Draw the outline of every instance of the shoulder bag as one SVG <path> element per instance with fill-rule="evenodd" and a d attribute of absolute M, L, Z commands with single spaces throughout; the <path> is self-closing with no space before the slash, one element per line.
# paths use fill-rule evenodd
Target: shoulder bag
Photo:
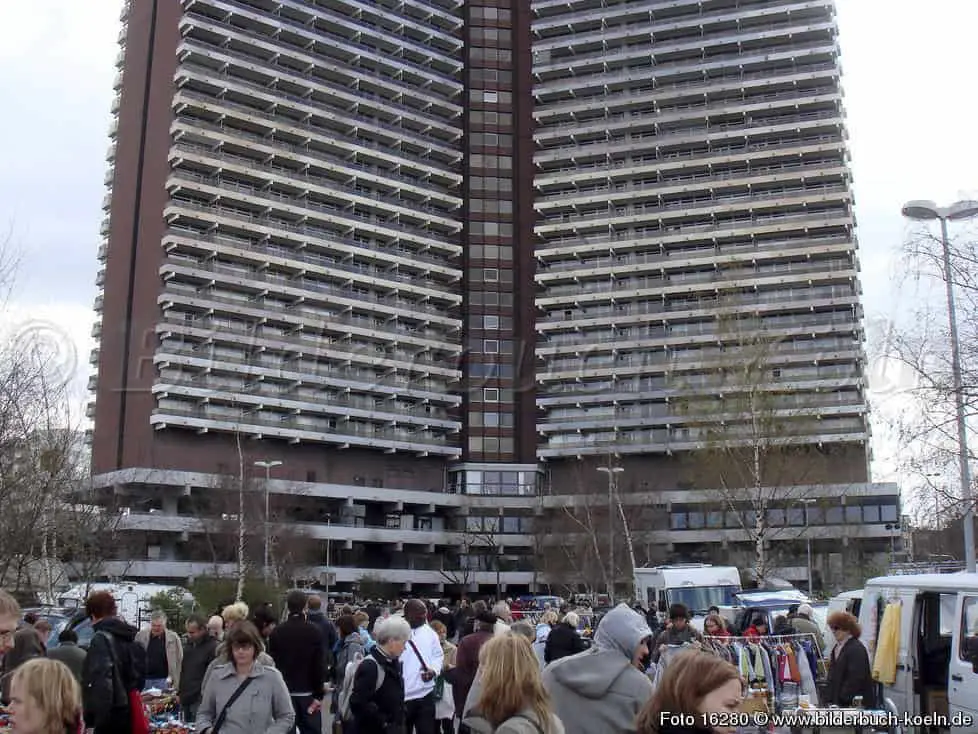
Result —
<path fill-rule="evenodd" d="M 225 722 L 230 708 L 244 692 L 255 678 L 249 676 L 242 681 L 225 704 L 219 714 L 214 724 L 210 729 L 208 734 L 218 734 Z"/>

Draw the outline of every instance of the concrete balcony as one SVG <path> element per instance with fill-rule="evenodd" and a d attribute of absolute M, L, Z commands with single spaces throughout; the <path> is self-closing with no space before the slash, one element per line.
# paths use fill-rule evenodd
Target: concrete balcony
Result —
<path fill-rule="evenodd" d="M 433 455 L 457 459 L 461 454 L 460 448 L 450 443 L 443 433 L 413 431 L 350 421 L 330 425 L 326 419 L 289 414 L 271 415 L 273 411 L 261 411 L 257 414 L 233 414 L 230 409 L 225 411 L 211 405 L 197 410 L 189 404 L 187 409 L 157 407 L 150 418 L 150 424 L 157 430 L 163 430 L 170 426 L 192 429 L 200 433 L 215 431 L 221 433 L 243 433 L 253 438 L 271 437 L 284 439 L 294 443 L 326 443 L 343 447 L 357 446 L 384 450 L 390 453 L 401 452 L 424 456 Z"/>
<path fill-rule="evenodd" d="M 170 193 L 173 201 L 184 199 L 191 205 L 198 199 L 180 195 L 184 189 L 198 196 L 203 195 L 220 205 L 230 206 L 238 211 L 262 211 L 269 217 L 282 216 L 293 221 L 297 219 L 308 220 L 329 227 L 349 228 L 353 227 L 374 233 L 377 237 L 402 240 L 423 248 L 436 250 L 448 256 L 454 255 L 458 246 L 454 245 L 450 236 L 413 225 L 393 221 L 374 214 L 369 214 L 338 206 L 278 195 L 270 192 L 226 184 L 214 185 L 199 181 L 171 188 Z"/>
<path fill-rule="evenodd" d="M 857 277 L 857 270 L 854 264 L 847 269 L 801 272 L 788 271 L 780 274 L 769 275 L 759 274 L 751 275 L 734 273 L 732 277 L 724 277 L 722 271 L 708 280 L 681 279 L 677 282 L 663 279 L 659 285 L 639 288 L 603 289 L 589 288 L 583 284 L 561 295 L 549 295 L 549 289 L 536 299 L 537 308 L 544 310 L 557 310 L 564 306 L 578 307 L 613 301 L 617 303 L 695 293 L 699 291 L 715 293 L 718 287 L 726 291 L 732 291 L 748 287 L 755 287 L 759 289 L 774 289 L 780 286 L 788 287 L 794 283 L 839 282 L 853 282 Z"/>
<path fill-rule="evenodd" d="M 218 36 L 244 43 L 266 54 L 266 59 L 277 55 L 291 62 L 291 70 L 307 68 L 329 70 L 348 88 L 354 88 L 356 82 L 360 82 L 369 95 L 369 89 L 390 90 L 392 96 L 400 96 L 407 101 L 413 101 L 417 109 L 426 110 L 445 119 L 455 119 L 461 115 L 463 108 L 457 103 L 458 93 L 437 95 L 422 87 L 403 82 L 394 77 L 367 70 L 359 66 L 344 66 L 336 63 L 335 59 L 315 51 L 321 39 L 322 29 L 293 25 L 288 26 L 291 34 L 304 38 L 306 43 L 302 48 L 295 45 L 276 43 L 273 37 L 275 31 L 274 27 L 264 26 L 269 32 L 264 36 L 218 20 L 214 17 L 187 13 L 181 19 L 180 25 L 183 36 L 191 35 L 196 28 Z M 220 4 L 225 8 L 230 7 L 225 3 Z"/>
<path fill-rule="evenodd" d="M 288 522 L 289 532 L 304 539 L 315 540 L 327 540 L 346 543 L 367 543 L 399 546 L 403 545 L 453 547 L 461 546 L 466 540 L 465 534 L 453 531 L 432 531 L 397 528 L 359 526 L 337 522 L 323 523 Z M 235 520 L 214 520 L 160 513 L 139 514 L 131 513 L 120 517 L 118 530 L 130 532 L 185 533 L 195 534 L 220 532 L 231 533 L 236 532 L 237 524 Z M 533 540 L 530 536 L 521 534 L 500 534 L 495 537 L 497 545 L 502 548 L 515 547 L 523 548 L 532 545 Z M 274 519 L 270 524 L 274 538 L 275 528 L 285 523 Z M 261 526 L 261 519 L 249 523 L 254 526 Z"/>
<path fill-rule="evenodd" d="M 197 119 L 220 119 L 224 117 L 238 122 L 234 127 L 271 133 L 276 130 L 281 130 L 299 140 L 309 140 L 309 144 L 340 156 L 350 156 L 357 154 L 380 161 L 392 167 L 401 166 L 419 175 L 443 176 L 453 173 L 454 162 L 447 162 L 442 165 L 430 159 L 408 153 L 400 154 L 395 147 L 382 145 L 361 137 L 352 137 L 337 134 L 334 130 L 300 122 L 286 124 L 283 119 L 247 106 L 219 100 L 213 97 L 194 93 L 181 89 L 174 96 L 174 105 L 180 117 L 191 124 Z"/>
<path fill-rule="evenodd" d="M 534 184 L 537 190 L 545 192 L 555 187 L 582 187 L 628 183 L 633 179 L 655 174 L 667 177 L 688 176 L 690 180 L 697 180 L 693 171 L 703 171 L 710 176 L 727 166 L 748 162 L 760 169 L 774 165 L 783 165 L 784 147 L 790 147 L 791 153 L 818 160 L 830 157 L 846 160 L 845 139 L 839 135 L 824 135 L 807 142 L 796 141 L 790 145 L 773 145 L 763 141 L 750 144 L 733 141 L 717 146 L 713 145 L 705 152 L 694 149 L 679 152 L 673 151 L 663 156 L 652 159 L 626 152 L 609 163 L 605 159 L 579 160 L 576 166 L 571 163 L 546 166 L 535 175 Z"/>
<path fill-rule="evenodd" d="M 609 113 L 622 109 L 642 108 L 653 102 L 666 106 L 687 101 L 697 104 L 705 93 L 721 95 L 725 92 L 742 91 L 747 98 L 763 94 L 762 90 L 773 85 L 818 81 L 827 84 L 839 84 L 839 66 L 832 61 L 807 65 L 804 71 L 774 69 L 759 71 L 739 71 L 726 74 L 715 74 L 702 80 L 657 84 L 641 90 L 633 89 L 582 99 L 576 95 L 534 106 L 534 117 L 541 126 L 547 126 L 562 117 L 593 111 L 596 99 L 600 97 Z"/>
<path fill-rule="evenodd" d="M 436 587 L 441 590 L 454 584 L 453 578 L 462 577 L 463 572 L 443 572 L 430 570 L 325 566 L 317 566 L 299 570 L 297 575 L 310 579 L 319 579 L 328 573 L 334 575 L 334 583 L 355 584 L 366 575 L 382 578 L 387 583 L 399 584 L 409 591 L 414 586 Z M 134 578 L 169 579 L 190 579 L 202 576 L 213 576 L 232 578 L 237 574 L 237 565 L 233 563 L 213 563 L 193 561 L 135 560 L 107 561 L 103 566 L 103 573 L 109 576 Z M 524 585 L 534 584 L 540 577 L 532 572 L 502 572 L 497 576 L 496 572 L 471 571 L 464 575 L 471 584 L 495 586 L 498 578 L 503 584 Z"/>
<path fill-rule="evenodd" d="M 598 254 L 605 255 L 612 251 L 625 254 L 663 245 L 677 245 L 688 242 L 718 241 L 722 245 L 722 240 L 761 235 L 780 235 L 801 238 L 807 236 L 809 232 L 829 231 L 838 234 L 840 230 L 853 227 L 855 223 L 854 214 L 782 215 L 775 213 L 766 219 L 744 216 L 724 225 L 710 224 L 685 225 L 671 229 L 652 225 L 643 227 L 641 232 L 628 232 L 617 239 L 606 239 L 602 241 L 589 237 L 573 236 L 570 243 L 563 243 L 564 238 L 547 239 L 534 253 L 538 259 L 548 262 L 552 259 L 565 260 Z"/>
<path fill-rule="evenodd" d="M 438 71 L 434 68 L 404 62 L 390 54 L 379 52 L 375 46 L 360 43 L 352 38 L 327 30 L 320 24 L 315 30 L 313 38 L 320 43 L 324 37 L 330 38 L 334 53 L 331 57 L 336 65 L 351 68 L 360 68 L 360 58 L 368 61 L 367 69 L 372 69 L 375 78 L 405 78 L 410 85 L 422 88 L 427 87 L 443 95 L 458 94 L 463 84 L 451 74 Z M 273 29 L 283 25 L 290 30 L 309 30 L 310 26 L 305 23 L 292 19 L 290 15 L 275 15 L 274 19 L 267 13 L 247 10 L 241 6 L 214 0 L 206 0 L 207 4 L 229 16 L 233 14 L 238 22 L 235 27 L 261 37 L 273 35 Z M 184 23 L 200 23 L 199 16 L 185 15 Z M 308 6 L 292 3 L 297 7 L 309 12 Z M 375 37 L 376 29 L 370 35 Z"/>
<path fill-rule="evenodd" d="M 240 176 L 242 180 L 249 180 L 260 173 L 263 181 L 273 181 L 287 187 L 300 187 L 323 196 L 333 197 L 340 205 L 358 203 L 379 213 L 397 212 L 409 219 L 423 223 L 434 222 L 449 232 L 458 232 L 461 224 L 458 218 L 460 200 L 450 196 L 438 208 L 422 202 L 430 196 L 419 188 L 413 191 L 414 199 L 379 193 L 371 189 L 370 185 L 392 188 L 392 182 L 381 177 L 359 178 L 349 183 L 342 183 L 331 177 L 307 172 L 301 173 L 285 167 L 262 163 L 244 156 L 213 151 L 205 147 L 179 143 L 171 149 L 170 159 L 174 167 L 174 181 L 167 185 L 174 186 L 177 180 L 187 181 L 200 180 L 196 172 L 209 167 L 215 177 L 226 172 Z M 194 164 L 194 173 L 182 171 L 182 164 L 188 161 Z M 320 166 L 330 166 L 321 161 Z"/>
<path fill-rule="evenodd" d="M 389 399 L 365 397 L 355 400 L 349 396 L 334 398 L 327 397 L 321 393 L 318 399 L 298 399 L 287 394 L 265 392 L 259 389 L 254 390 L 226 388 L 213 388 L 200 384 L 181 384 L 160 380 L 151 388 L 154 395 L 183 399 L 192 404 L 201 404 L 211 400 L 223 403 L 235 403 L 248 409 L 260 410 L 265 408 L 293 415 L 324 416 L 338 419 L 337 432 L 342 433 L 342 421 L 348 419 L 381 424 L 401 424 L 454 433 L 461 431 L 461 423 L 456 420 L 450 419 L 446 411 L 430 406 L 418 405 L 410 409 L 398 407 Z M 365 386 L 365 391 L 369 392 L 369 386 Z"/>
<path fill-rule="evenodd" d="M 829 60 L 839 54 L 838 44 L 822 41 L 813 45 L 797 47 L 786 51 L 747 53 L 732 53 L 719 57 L 715 56 L 709 61 L 688 59 L 657 64 L 654 73 L 657 80 L 688 76 L 690 72 L 697 71 L 702 74 L 736 68 L 766 67 L 775 68 L 792 62 L 803 63 L 805 59 L 822 62 Z M 632 70 L 623 69 L 577 77 L 565 75 L 555 79 L 534 84 L 533 95 L 545 103 L 552 97 L 573 92 L 588 95 L 601 88 L 608 88 L 612 93 L 630 85 L 634 85 L 648 80 L 652 67 L 643 67 Z"/>
<path fill-rule="evenodd" d="M 190 244 L 192 255 L 173 247 L 160 268 L 160 274 L 166 281 L 175 276 L 194 277 L 205 282 L 221 281 L 239 288 L 249 285 L 253 294 L 268 292 L 270 284 L 308 290 L 313 298 L 319 292 L 348 297 L 355 293 L 354 287 L 371 289 L 366 293 L 356 292 L 356 301 L 403 305 L 405 311 L 413 310 L 425 314 L 424 322 L 431 321 L 430 316 L 443 325 L 453 327 L 460 324 L 460 320 L 447 315 L 446 311 L 460 305 L 461 296 L 441 284 L 421 282 L 407 275 L 362 271 L 355 273 L 322 261 L 316 264 L 298 259 L 294 260 L 279 251 L 261 253 L 257 249 L 247 252 L 249 263 L 225 264 L 204 261 L 196 255 L 203 249 L 233 255 L 234 246 L 215 244 L 212 249 Z M 417 300 L 399 297 L 402 293 L 406 296 L 414 296 Z M 315 255 L 305 255 L 305 259 L 312 261 Z M 330 299 L 324 303 L 332 304 L 334 300 Z"/>

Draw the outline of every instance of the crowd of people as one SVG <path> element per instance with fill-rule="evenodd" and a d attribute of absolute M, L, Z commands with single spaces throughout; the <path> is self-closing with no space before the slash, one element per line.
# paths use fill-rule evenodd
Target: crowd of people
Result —
<path fill-rule="evenodd" d="M 284 622 L 265 607 L 253 611 L 238 601 L 210 618 L 190 616 L 183 636 L 168 628 L 165 615 L 154 613 L 148 627 L 140 631 L 118 616 L 115 598 L 106 591 L 93 592 L 85 604 L 95 632 L 86 651 L 78 647 L 69 630 L 61 634 L 61 644 L 45 652 L 46 636 L 7 593 L 0 591 L 0 646 L 3 652 L 5 694 L 17 734 L 146 734 L 141 694 L 149 688 L 176 692 L 184 719 L 200 734 L 323 734 L 323 714 L 328 711 L 338 734 L 591 734 L 595 732 L 635 732 L 639 734 L 733 734 L 733 727 L 708 726 L 708 713 L 731 714 L 740 710 L 746 685 L 736 665 L 706 651 L 685 607 L 676 604 L 656 631 L 645 614 L 621 604 L 604 614 L 589 640 L 579 632 L 580 617 L 572 610 L 546 609 L 533 619 L 517 617 L 508 603 L 461 602 L 453 609 L 413 599 L 386 609 L 378 605 L 341 608 L 332 620 L 324 613 L 320 596 L 299 591 L 288 594 Z M 852 615 L 837 613 L 828 620 L 836 637 L 827 689 L 828 702 L 848 706 L 858 695 L 873 703 L 867 651 L 858 643 L 859 627 Z M 724 617 L 711 612 L 703 628 L 709 638 L 722 641 L 729 633 Z M 683 646 L 661 675 L 653 675 L 658 657 L 667 649 Z M 761 637 L 767 632 L 755 619 L 749 634 Z"/>

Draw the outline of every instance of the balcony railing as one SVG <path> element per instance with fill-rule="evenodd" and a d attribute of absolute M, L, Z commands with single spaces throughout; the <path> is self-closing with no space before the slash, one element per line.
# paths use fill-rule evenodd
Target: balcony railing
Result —
<path fill-rule="evenodd" d="M 458 271 L 441 268 L 433 270 L 415 263 L 407 263 L 408 267 L 415 268 L 426 274 L 413 275 L 375 266 L 362 265 L 345 261 L 336 256 L 330 256 L 311 251 L 264 243 L 215 232 L 205 232 L 177 225 L 166 229 L 164 237 L 184 238 L 191 241 L 192 245 L 198 247 L 203 243 L 226 246 L 255 253 L 257 262 L 266 263 L 269 257 L 283 258 L 291 263 L 298 262 L 320 267 L 394 282 L 390 287 L 396 287 L 394 283 L 446 293 L 461 276 Z M 444 276 L 444 281 L 437 280 L 427 273 L 433 272 Z M 461 300 L 457 295 L 450 300 L 457 303 Z M 395 261 L 394 268 L 400 267 Z"/>
<path fill-rule="evenodd" d="M 457 216 L 461 200 L 452 208 L 436 207 L 413 200 L 382 193 L 355 183 L 347 184 L 332 178 L 303 172 L 285 167 L 261 162 L 253 158 L 221 152 L 205 146 L 177 143 L 172 146 L 171 151 L 186 153 L 206 159 L 244 166 L 249 171 L 259 171 L 268 174 L 270 178 L 277 176 L 289 183 L 298 181 L 305 182 L 321 187 L 338 196 L 346 196 L 350 194 L 411 212 L 424 212 L 447 221 L 460 227 L 462 225 L 452 220 L 453 216 Z M 361 166 L 336 158 L 337 165 L 344 167 L 381 170 L 375 167 Z M 384 185 L 390 186 L 391 182 L 383 172 L 378 174 L 384 178 Z M 216 163 L 215 168 L 221 169 L 220 165 Z M 426 194 L 426 198 L 433 198 L 430 194 Z M 188 173 L 180 171 L 182 176 Z"/>

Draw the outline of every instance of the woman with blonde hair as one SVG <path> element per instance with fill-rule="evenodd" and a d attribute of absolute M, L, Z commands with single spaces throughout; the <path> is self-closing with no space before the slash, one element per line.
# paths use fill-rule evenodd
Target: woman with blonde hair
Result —
<path fill-rule="evenodd" d="M 206 669 L 201 687 L 203 691 L 216 667 L 233 661 L 232 650 L 227 640 L 236 627 L 248 621 L 249 609 L 248 605 L 244 602 L 239 601 L 224 607 L 221 614 L 225 626 L 224 637 L 220 642 L 216 650 L 215 658 L 211 661 Z M 267 668 L 276 668 L 275 663 L 272 657 L 266 652 L 263 644 L 258 650 L 257 663 Z"/>
<path fill-rule="evenodd" d="M 485 643 L 479 654 L 480 681 L 482 689 L 475 707 L 471 712 L 466 712 L 463 724 L 476 734 L 564 734 L 564 728 L 558 717 L 552 713 L 549 696 L 543 687 L 538 661 L 529 640 L 519 635 L 497 636 Z"/>
<path fill-rule="evenodd" d="M 538 660 L 541 670 L 545 665 L 545 654 L 546 644 L 550 633 L 554 626 L 558 624 L 559 619 L 557 612 L 551 609 L 547 609 L 541 616 L 535 628 L 535 639 L 533 644 L 533 648 Z"/>
<path fill-rule="evenodd" d="M 18 734 L 78 734 L 81 730 L 81 689 L 76 679 L 67 666 L 58 661 L 44 658 L 35 658 L 24 663 L 15 670 L 11 682 L 11 698 L 12 730 Z"/>

